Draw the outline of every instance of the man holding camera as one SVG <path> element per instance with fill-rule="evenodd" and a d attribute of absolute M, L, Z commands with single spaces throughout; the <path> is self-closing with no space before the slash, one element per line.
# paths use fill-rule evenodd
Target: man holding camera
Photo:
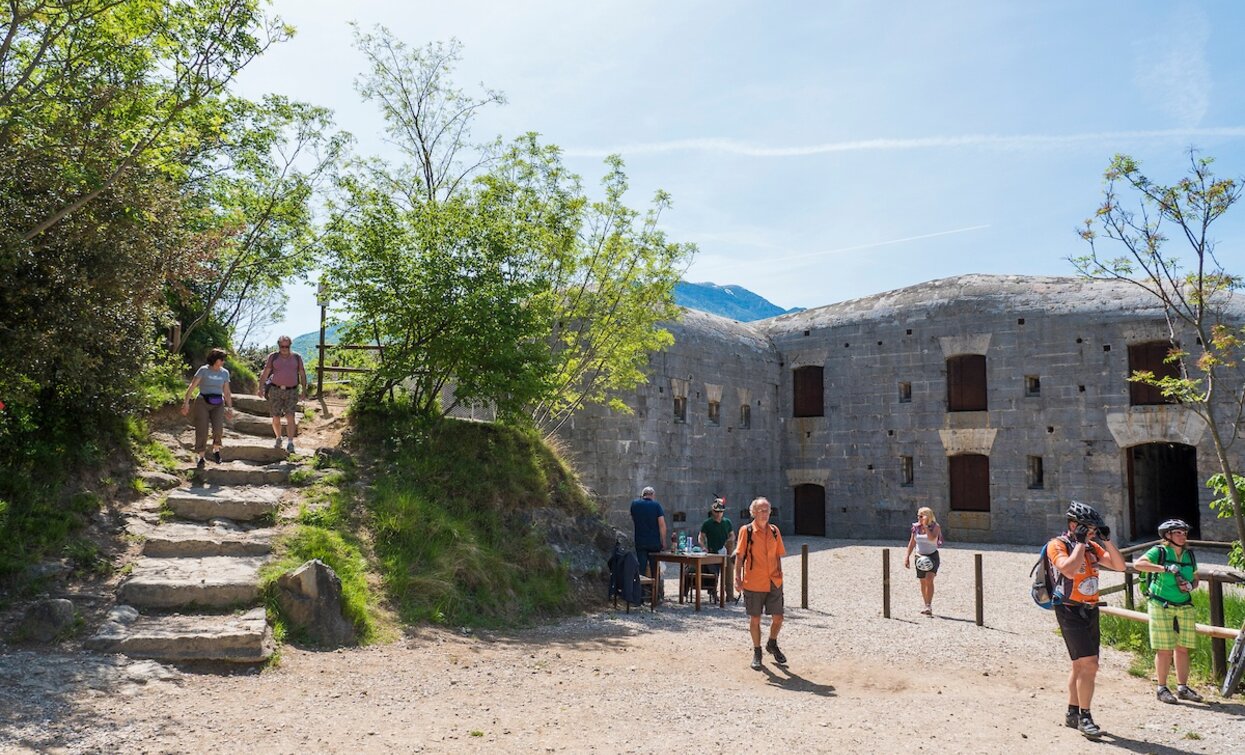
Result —
<path fill-rule="evenodd" d="M 1055 607 L 1056 616 L 1072 662 L 1068 683 L 1069 699 L 1065 722 L 1068 727 L 1077 729 L 1086 737 L 1096 739 L 1101 736 L 1101 729 L 1093 720 L 1090 709 L 1099 665 L 1100 637 L 1099 612 L 1099 566 L 1118 571 L 1125 570 L 1125 561 L 1118 549 L 1110 540 L 1110 531 L 1097 511 L 1084 503 L 1072 501 L 1066 513 L 1068 527 L 1065 533 L 1049 541 L 1046 549 L 1055 582 L 1055 592 L 1063 598 Z"/>

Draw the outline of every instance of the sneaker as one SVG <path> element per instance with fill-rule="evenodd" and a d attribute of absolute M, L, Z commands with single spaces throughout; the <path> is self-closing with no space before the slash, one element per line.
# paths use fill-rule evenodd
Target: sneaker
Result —
<path fill-rule="evenodd" d="M 276 437 L 274 443 L 274 448 L 279 449 L 283 446 L 282 441 L 280 437 Z"/>
<path fill-rule="evenodd" d="M 204 457 L 200 457 L 195 467 L 199 470 L 204 470 L 206 465 L 206 460 Z"/>
<path fill-rule="evenodd" d="M 779 665 L 787 665 L 787 659 L 778 646 L 776 640 L 771 639 L 767 642 L 766 651 L 773 655 L 776 663 Z"/>
<path fill-rule="evenodd" d="M 1102 732 L 1101 728 L 1095 723 L 1089 714 L 1080 716 L 1077 728 L 1085 737 L 1092 739 L 1097 739 L 1101 736 Z"/>
<path fill-rule="evenodd" d="M 932 609 L 930 606 L 926 606 L 920 613 L 926 616 L 932 616 Z"/>
<path fill-rule="evenodd" d="M 291 454 L 295 453 L 295 446 L 292 439 L 286 444 L 286 451 Z"/>
<path fill-rule="evenodd" d="M 1079 725 L 1079 710 L 1070 710 L 1066 712 L 1065 719 L 1065 724 L 1068 728 L 1077 729 Z"/>
<path fill-rule="evenodd" d="M 213 452 L 213 458 L 215 463 L 219 464 L 222 462 L 221 451 L 217 450 Z"/>
<path fill-rule="evenodd" d="M 1179 699 L 1172 693 L 1168 687 L 1164 686 L 1157 687 L 1156 696 L 1159 701 L 1168 704 L 1177 704 Z"/>
<path fill-rule="evenodd" d="M 1194 702 L 1203 702 L 1203 697 L 1194 690 L 1186 685 L 1179 685 L 1176 694 L 1179 699 Z"/>
<path fill-rule="evenodd" d="M 762 652 L 760 648 L 754 648 L 753 657 L 751 663 L 751 668 L 754 670 L 760 670 L 763 668 L 762 659 Z"/>

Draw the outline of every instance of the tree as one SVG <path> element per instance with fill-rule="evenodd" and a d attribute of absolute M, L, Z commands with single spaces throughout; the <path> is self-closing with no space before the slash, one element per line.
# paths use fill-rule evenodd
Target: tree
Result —
<path fill-rule="evenodd" d="M 381 104 L 388 136 L 412 164 L 396 172 L 375 161 L 355 164 L 330 225 L 328 276 L 335 292 L 346 300 L 351 332 L 384 345 L 383 360 L 369 391 L 379 397 L 401 382 L 413 389 L 416 405 L 432 413 L 441 390 L 452 383 L 456 400 L 495 401 L 503 417 L 522 413 L 549 432 L 579 408 L 643 381 L 648 353 L 671 342 L 659 322 L 676 316 L 672 293 L 682 265 L 694 248 L 668 242 L 656 225 L 669 197 L 659 192 L 652 210 L 643 216 L 622 203 L 627 184 L 620 158 L 608 159 L 604 200 L 590 203 L 577 177 L 565 169 L 558 148 L 540 145 L 535 134 L 528 134 L 503 151 L 498 143 L 471 145 L 471 125 L 480 108 L 504 102 L 502 94 L 489 90 L 475 99 L 454 88 L 451 76 L 461 48 L 457 42 L 411 50 L 382 28 L 355 36 L 371 67 L 358 83 L 360 94 Z"/>
<path fill-rule="evenodd" d="M 1094 217 L 1086 220 L 1079 233 L 1089 245 L 1091 253 L 1071 260 L 1079 272 L 1089 277 L 1127 281 L 1148 293 L 1161 305 L 1167 321 L 1170 349 L 1167 362 L 1179 365 L 1179 376 L 1156 377 L 1151 371 L 1136 371 L 1129 379 L 1152 385 L 1206 422 L 1223 480 L 1238 480 L 1228 451 L 1240 432 L 1245 399 L 1245 386 L 1236 373 L 1245 343 L 1241 326 L 1228 309 L 1233 292 L 1241 288 L 1243 279 L 1224 270 L 1215 255 L 1216 241 L 1210 234 L 1211 226 L 1241 198 L 1242 182 L 1214 176 L 1211 159 L 1189 150 L 1189 174 L 1172 185 L 1157 184 L 1141 172 L 1139 162 L 1126 155 L 1116 155 L 1105 173 L 1107 183 L 1103 200 Z M 1239 485 L 1222 485 L 1226 511 L 1235 519 L 1239 547 L 1245 540 L 1245 511 Z M 1124 255 L 1107 257 L 1098 248 L 1104 239 L 1124 248 Z M 1135 209 L 1125 206 L 1119 194 L 1121 186 L 1136 196 Z M 1174 229 L 1183 251 L 1169 249 L 1167 228 Z M 1182 335 L 1193 337 L 1197 346 L 1190 346 Z"/>

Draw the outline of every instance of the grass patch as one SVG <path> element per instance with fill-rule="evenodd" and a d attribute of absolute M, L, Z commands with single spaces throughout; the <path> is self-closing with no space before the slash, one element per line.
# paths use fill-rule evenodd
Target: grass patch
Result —
<path fill-rule="evenodd" d="M 1101 637 L 1104 644 L 1133 653 L 1133 658 L 1129 670 L 1130 674 L 1143 678 L 1150 678 L 1153 672 L 1154 652 L 1150 644 L 1148 624 L 1104 614 L 1100 618 Z M 1191 683 L 1206 685 L 1214 683 L 1210 646 L 1211 638 L 1198 634 L 1196 648 L 1190 650 Z M 1225 586 L 1224 604 L 1225 626 L 1239 628 L 1245 620 L 1245 592 L 1231 586 Z M 1204 589 L 1197 589 L 1192 595 L 1198 622 L 1204 624 L 1209 621 L 1209 593 Z M 1138 604 L 1137 610 L 1146 611 L 1145 603 L 1143 599 Z"/>
<path fill-rule="evenodd" d="M 567 575 L 550 547 L 523 523 L 523 513 L 530 508 L 553 507 L 575 514 L 591 512 L 591 505 L 565 464 L 543 444 L 537 433 L 503 426 L 446 420 L 428 426 L 400 406 L 357 413 L 357 437 L 377 459 L 376 469 L 383 470 L 374 480 L 366 503 L 371 514 L 375 551 L 381 565 L 386 592 L 403 621 L 486 627 L 514 626 L 573 610 Z"/>

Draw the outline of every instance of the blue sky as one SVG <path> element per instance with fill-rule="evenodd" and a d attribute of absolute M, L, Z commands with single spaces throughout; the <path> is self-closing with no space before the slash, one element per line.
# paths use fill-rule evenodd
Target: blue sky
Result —
<path fill-rule="evenodd" d="M 619 151 L 627 163 L 633 206 L 645 205 L 659 187 L 674 197 L 663 224 L 673 239 L 697 243 L 700 251 L 685 278 L 743 285 L 783 307 L 822 305 L 954 275 L 972 273 L 1073 275 L 1068 257 L 1085 251 L 1074 229 L 1098 205 L 1104 169 L 1113 153 L 1128 152 L 1157 180 L 1174 182 L 1184 170 L 1191 144 L 1215 158 L 1221 175 L 1245 176 L 1245 58 L 1238 54 L 1245 4 L 1230 2 L 807 2 L 510 2 L 398 3 L 369 0 L 277 0 L 273 9 L 299 30 L 294 40 L 276 47 L 243 72 L 238 86 L 247 95 L 276 92 L 332 108 L 363 154 L 387 155 L 378 111 L 355 94 L 352 81 L 363 65 L 347 23 L 384 24 L 412 45 L 457 37 L 465 45 L 457 81 L 470 92 L 482 84 L 505 92 L 510 103 L 481 114 L 474 136 L 510 138 L 530 130 L 565 149 L 568 163 L 593 188 L 602 173 L 601 156 Z M 1245 205 L 1218 226 L 1220 260 L 1230 271 L 1245 272 Z M 288 319 L 272 330 L 297 334 L 319 327 L 310 289 L 292 286 Z"/>

